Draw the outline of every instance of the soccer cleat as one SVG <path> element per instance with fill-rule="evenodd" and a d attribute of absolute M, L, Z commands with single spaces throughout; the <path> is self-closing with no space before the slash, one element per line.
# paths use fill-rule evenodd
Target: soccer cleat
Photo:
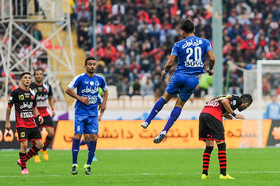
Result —
<path fill-rule="evenodd" d="M 91 175 L 91 166 L 86 164 L 84 166 L 85 170 L 85 174 L 90 175 Z"/>
<path fill-rule="evenodd" d="M 39 155 L 38 154 L 34 156 L 34 162 L 37 163 L 41 162 Z"/>
<path fill-rule="evenodd" d="M 72 170 L 71 171 L 72 175 L 74 175 L 78 174 L 78 165 L 77 164 L 73 164 L 72 166 Z"/>
<path fill-rule="evenodd" d="M 224 175 L 220 174 L 219 180 L 220 179 L 236 179 L 232 177 L 227 173 L 228 174 Z"/>
<path fill-rule="evenodd" d="M 201 179 L 210 179 L 209 175 L 203 174 L 202 175 Z"/>
<path fill-rule="evenodd" d="M 155 143 L 159 143 L 166 137 L 166 133 L 168 133 L 164 130 L 165 131 L 160 132 L 160 134 L 155 138 L 153 142 Z"/>
<path fill-rule="evenodd" d="M 144 122 L 141 124 L 141 128 L 142 127 L 145 129 L 150 125 L 146 122 Z"/>
<path fill-rule="evenodd" d="M 28 170 L 26 169 L 28 168 L 25 168 L 21 170 L 21 174 L 29 174 Z"/>
<path fill-rule="evenodd" d="M 97 162 L 98 161 L 95 155 L 92 160 L 93 161 Z"/>
<path fill-rule="evenodd" d="M 47 150 L 45 150 L 41 149 L 41 152 L 42 150 L 44 160 L 47 161 L 49 160 L 49 156 L 48 155 Z"/>
<path fill-rule="evenodd" d="M 22 168 L 21 162 L 20 158 L 18 161 L 17 159 L 17 164 Z"/>

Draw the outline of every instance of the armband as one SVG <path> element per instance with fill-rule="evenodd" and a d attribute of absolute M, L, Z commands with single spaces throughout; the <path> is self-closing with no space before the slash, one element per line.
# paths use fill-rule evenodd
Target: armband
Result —
<path fill-rule="evenodd" d="M 53 111 L 54 111 L 54 108 L 50 109 Z"/>
<path fill-rule="evenodd" d="M 37 117 L 37 118 L 42 115 L 38 114 Z"/>
<path fill-rule="evenodd" d="M 168 70 L 167 72 L 164 68 L 164 71 L 167 75 L 168 72 Z"/>
<path fill-rule="evenodd" d="M 231 115 L 234 117 L 237 115 L 233 112 Z"/>

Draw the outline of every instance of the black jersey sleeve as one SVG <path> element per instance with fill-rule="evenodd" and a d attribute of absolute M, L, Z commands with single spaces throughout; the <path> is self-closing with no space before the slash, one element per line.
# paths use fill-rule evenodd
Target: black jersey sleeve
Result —
<path fill-rule="evenodd" d="M 18 95 L 16 91 L 17 89 L 13 91 L 12 92 L 9 99 L 8 104 L 8 106 L 12 107 L 15 102 L 16 104 L 18 97 L 17 95 Z"/>
<path fill-rule="evenodd" d="M 242 102 L 239 96 L 231 95 L 233 96 L 227 99 L 230 101 L 231 108 L 234 110 L 239 107 L 242 103 Z"/>

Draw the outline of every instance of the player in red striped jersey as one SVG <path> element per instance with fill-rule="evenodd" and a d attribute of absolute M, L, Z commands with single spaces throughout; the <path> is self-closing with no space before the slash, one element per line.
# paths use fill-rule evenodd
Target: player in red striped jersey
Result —
<path fill-rule="evenodd" d="M 37 95 L 36 97 L 37 107 L 41 116 L 44 118 L 44 123 L 40 124 L 38 120 L 35 117 L 35 121 L 37 125 L 40 129 L 44 127 L 45 127 L 48 134 L 45 140 L 44 146 L 41 150 L 43 154 L 43 158 L 47 161 L 49 158 L 47 151 L 47 148 L 50 144 L 52 140 L 54 135 L 54 131 L 53 122 L 49 112 L 47 111 L 49 105 L 52 111 L 52 116 L 55 116 L 54 106 L 54 102 L 52 88 L 48 83 L 44 82 L 44 77 L 42 69 L 36 69 L 34 72 L 34 76 L 35 80 L 34 82 L 30 84 L 30 88 L 35 91 Z M 34 156 L 34 161 L 37 162 L 41 162 L 39 155 L 38 154 Z"/>
<path fill-rule="evenodd" d="M 42 124 L 44 121 L 38 110 L 36 106 L 36 95 L 34 91 L 29 88 L 31 81 L 31 75 L 28 71 L 21 74 L 21 75 L 20 83 L 21 81 L 21 86 L 13 91 L 11 94 L 6 111 L 6 122 L 5 127 L 8 132 L 11 128 L 10 117 L 11 111 L 11 107 L 15 104 L 16 125 L 20 146 L 19 154 L 20 158 L 17 162 L 21 169 L 21 174 L 29 174 L 29 173 L 26 167 L 26 162 L 38 152 L 44 146 L 40 132 L 37 126 L 34 121 L 34 114 Z M 28 141 L 34 142 L 34 146 L 30 148 L 27 154 L 26 153 L 28 146 Z"/>
<path fill-rule="evenodd" d="M 206 141 L 206 146 L 205 150 L 203 154 L 203 166 L 202 179 L 209 179 L 208 171 L 210 162 L 211 153 L 214 147 L 214 140 L 218 147 L 218 156 L 220 167 L 220 179 L 235 179 L 227 174 L 226 170 L 227 166 L 226 149 L 225 137 L 224 136 L 223 116 L 229 119 L 233 119 L 233 117 L 237 119 L 246 119 L 241 114 L 235 114 L 234 110 L 237 109 L 240 111 L 242 111 L 249 107 L 253 101 L 252 97 L 248 94 L 245 94 L 240 97 L 233 95 L 223 95 L 215 98 L 207 102 L 201 113 L 199 117 L 199 140 Z"/>

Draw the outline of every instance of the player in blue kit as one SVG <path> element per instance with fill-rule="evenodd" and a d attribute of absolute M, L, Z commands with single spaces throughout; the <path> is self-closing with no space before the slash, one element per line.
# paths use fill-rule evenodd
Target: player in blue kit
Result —
<path fill-rule="evenodd" d="M 74 175 L 78 173 L 78 167 L 77 160 L 80 144 L 80 139 L 84 133 L 85 140 L 88 146 L 88 158 L 87 162 L 84 166 L 86 175 L 91 175 L 91 163 L 95 153 L 98 135 L 98 128 L 99 130 L 98 121 L 98 109 L 102 112 L 106 109 L 106 105 L 108 96 L 108 89 L 105 81 L 102 77 L 95 74 L 96 67 L 98 62 L 92 57 L 88 57 L 85 61 L 85 65 L 86 73 L 81 74 L 75 77 L 68 86 L 65 92 L 72 97 L 76 99 L 75 108 L 74 135 L 72 147 L 72 159 L 73 157 L 72 174 Z M 100 87 L 104 93 L 103 101 L 98 107 L 98 95 L 99 89 Z M 77 88 L 77 94 L 72 90 Z"/>
<path fill-rule="evenodd" d="M 181 22 L 181 29 L 185 39 L 182 40 L 175 43 L 172 50 L 171 55 L 166 64 L 164 69 L 161 74 L 162 80 L 168 72 L 172 66 L 177 56 L 179 60 L 177 68 L 174 73 L 171 79 L 163 96 L 157 101 L 147 119 L 140 125 L 145 129 L 148 127 L 151 121 L 158 113 L 163 107 L 175 94 L 179 94 L 179 96 L 172 111 L 169 119 L 164 128 L 160 133 L 154 140 L 154 143 L 159 143 L 165 138 L 168 131 L 180 115 L 183 107 L 186 102 L 194 91 L 199 82 L 199 75 L 204 73 L 204 63 L 206 55 L 207 54 L 209 58 L 209 67 L 206 71 L 210 76 L 214 74 L 213 68 L 215 63 L 215 59 L 211 45 L 209 41 L 205 39 L 197 37 L 194 34 L 195 31 L 193 22 L 187 19 L 186 19 Z"/>

